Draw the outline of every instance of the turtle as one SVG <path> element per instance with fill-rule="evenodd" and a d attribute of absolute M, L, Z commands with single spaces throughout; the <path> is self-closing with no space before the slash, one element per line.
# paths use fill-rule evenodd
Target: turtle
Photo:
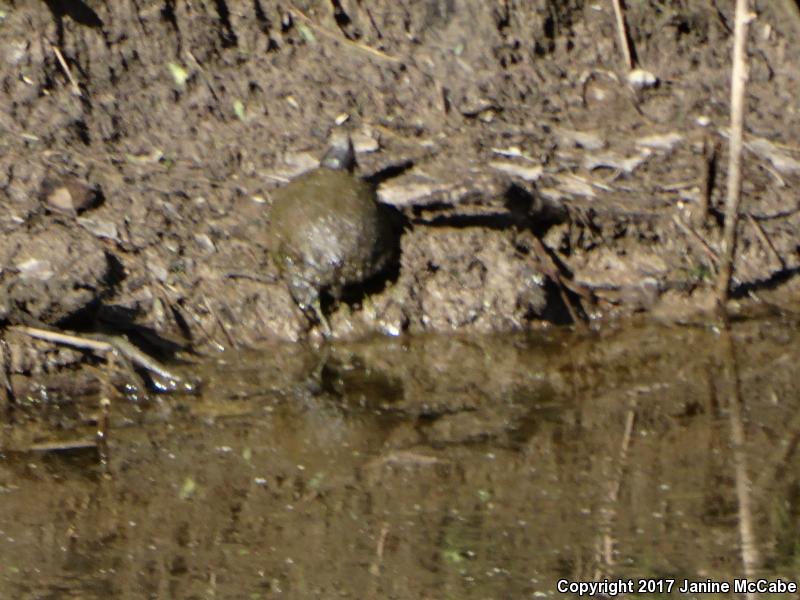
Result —
<path fill-rule="evenodd" d="M 274 193 L 270 217 L 269 234 L 270 253 L 296 304 L 311 322 L 319 325 L 325 338 L 330 336 L 330 328 L 321 306 L 320 298 L 325 292 L 338 301 L 346 287 L 360 284 L 383 272 L 396 261 L 399 254 L 399 232 L 397 216 L 392 208 L 378 202 L 375 185 L 355 174 L 356 161 L 351 137 L 344 132 L 333 132 L 328 149 L 318 167 L 300 175 Z"/>

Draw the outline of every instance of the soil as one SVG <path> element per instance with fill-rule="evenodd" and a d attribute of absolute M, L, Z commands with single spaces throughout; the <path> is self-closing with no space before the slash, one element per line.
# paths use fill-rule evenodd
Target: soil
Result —
<path fill-rule="evenodd" d="M 685 320 L 711 306 L 726 173 L 729 81 L 733 20 L 731 3 L 653 0 L 629 4 L 626 19 L 638 66 L 657 77 L 657 85 L 631 88 L 620 50 L 611 3 L 545 0 L 531 2 L 450 0 L 251 2 L 35 2 L 2 0 L 0 16 L 2 107 L 0 114 L 0 316 L 7 324 L 36 323 L 79 330 L 136 328 L 196 349 L 248 347 L 275 340 L 295 341 L 318 335 L 294 303 L 268 254 L 271 193 L 296 174 L 315 165 L 336 123 L 352 132 L 362 176 L 379 183 L 378 199 L 403 211 L 407 223 L 398 266 L 326 308 L 334 338 L 360 338 L 372 333 L 498 332 L 648 310 L 668 320 Z M 800 135 L 797 16 L 790 3 L 757 2 L 751 36 L 743 210 L 735 272 L 735 296 L 770 294 L 769 301 L 786 306 L 798 299 Z M 698 209 L 709 194 L 709 216 Z M 92 190 L 92 203 L 74 190 Z M 52 181 L 66 182 L 57 194 Z"/>

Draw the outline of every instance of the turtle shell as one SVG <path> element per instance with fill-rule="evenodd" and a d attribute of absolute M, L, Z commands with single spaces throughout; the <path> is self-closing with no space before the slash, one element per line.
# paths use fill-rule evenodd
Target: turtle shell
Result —
<path fill-rule="evenodd" d="M 391 262 L 397 251 L 397 237 L 388 208 L 377 204 L 374 186 L 347 171 L 321 167 L 297 177 L 274 194 L 270 226 L 270 245 L 272 254 L 295 300 L 301 308 L 306 309 L 314 304 L 322 291 L 328 291 L 337 299 L 343 287 L 362 282 L 379 273 Z"/>

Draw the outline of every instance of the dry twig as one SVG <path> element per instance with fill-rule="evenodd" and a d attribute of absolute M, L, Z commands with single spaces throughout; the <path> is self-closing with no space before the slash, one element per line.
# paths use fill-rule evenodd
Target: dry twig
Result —
<path fill-rule="evenodd" d="M 678 215 L 673 215 L 673 220 L 678 227 L 688 236 L 690 240 L 696 243 L 711 260 L 715 266 L 719 263 L 719 256 L 695 230 L 685 223 L 682 220 Z"/>
<path fill-rule="evenodd" d="M 748 0 L 737 0 L 736 7 L 731 94 L 731 123 L 730 146 L 722 256 L 717 285 L 717 300 L 720 305 L 724 305 L 728 298 L 734 260 L 739 207 L 741 198 L 741 161 L 743 144 L 744 105 L 747 76 L 747 67 L 746 46 L 749 23 L 753 17 L 750 12 Z"/>
<path fill-rule="evenodd" d="M 378 538 L 375 560 L 374 560 L 369 569 L 370 574 L 379 576 L 384 555 L 386 541 L 390 530 L 388 523 L 383 523 Z"/>
<path fill-rule="evenodd" d="M 103 339 L 96 339 L 88 337 L 63 333 L 27 326 L 14 326 L 13 329 L 33 338 L 95 352 L 101 354 L 116 353 L 135 364 L 169 381 L 180 382 L 182 378 L 171 372 L 162 365 L 129 342 L 125 338 L 110 336 L 95 336 Z"/>
<path fill-rule="evenodd" d="M 330 38 L 343 43 L 348 46 L 387 61 L 395 63 L 403 62 L 398 58 L 387 54 L 370 46 L 344 38 L 340 35 L 329 30 L 315 22 L 302 11 L 291 5 L 289 11 L 293 16 L 299 19 L 316 31 Z"/>
<path fill-rule="evenodd" d="M 626 23 L 623 9 L 622 0 L 613 0 L 613 4 L 615 15 L 621 51 L 622 51 L 628 71 L 632 70 L 634 66 L 632 52 L 630 46 Z"/>
<path fill-rule="evenodd" d="M 69 68 L 59 48 L 54 45 L 50 45 L 62 69 L 65 73 L 72 87 L 73 94 L 77 96 L 81 96 L 82 94 L 79 86 L 76 81 L 73 77 Z"/>
<path fill-rule="evenodd" d="M 748 213 L 747 218 L 750 223 L 753 227 L 759 240 L 764 248 L 765 252 L 771 256 L 781 270 L 786 269 L 786 264 L 769 239 L 761 225 L 754 219 L 752 215 Z"/>

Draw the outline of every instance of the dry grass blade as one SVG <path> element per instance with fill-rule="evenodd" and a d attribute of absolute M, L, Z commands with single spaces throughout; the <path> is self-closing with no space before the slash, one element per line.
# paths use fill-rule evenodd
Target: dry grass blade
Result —
<path fill-rule="evenodd" d="M 302 11 L 291 5 L 289 12 L 319 33 L 337 41 L 344 42 L 346 47 L 350 47 L 367 53 L 384 60 L 396 63 L 402 62 L 401 59 L 394 57 L 369 46 L 344 38 L 340 35 L 325 28 L 316 23 Z"/>
<path fill-rule="evenodd" d="M 82 96 L 81 90 L 76 81 L 73 77 L 69 68 L 60 50 L 57 46 L 53 45 L 51 47 L 62 69 L 65 73 L 71 85 L 72 89 L 74 95 L 78 96 Z"/>
<path fill-rule="evenodd" d="M 715 266 L 719 263 L 719 257 L 715 251 L 708 244 L 694 229 L 682 221 L 678 215 L 673 215 L 673 221 L 689 238 L 693 242 L 709 257 Z"/>
<path fill-rule="evenodd" d="M 754 229 L 766 253 L 770 255 L 773 260 L 781 270 L 786 269 L 786 263 L 777 251 L 775 247 L 769 239 L 761 225 L 754 219 L 752 215 L 748 213 L 747 216 L 748 221 Z"/>
<path fill-rule="evenodd" d="M 370 574 L 376 576 L 380 574 L 382 564 L 384 556 L 386 542 L 390 529 L 389 524 L 384 522 L 381 527 L 377 543 L 375 560 L 374 560 L 369 569 Z"/>
<path fill-rule="evenodd" d="M 630 46 L 622 1 L 623 0 L 613 0 L 613 4 L 620 46 L 623 53 L 626 66 L 629 71 L 633 69 L 634 65 L 633 61 L 633 57 Z"/>
<path fill-rule="evenodd" d="M 737 0 L 736 9 L 731 90 L 731 124 L 730 145 L 722 255 L 717 284 L 717 301 L 722 307 L 728 298 L 735 250 L 739 208 L 741 196 L 741 162 L 743 142 L 744 107 L 747 76 L 747 65 L 746 48 L 749 22 L 753 18 L 749 11 L 749 0 Z"/>

